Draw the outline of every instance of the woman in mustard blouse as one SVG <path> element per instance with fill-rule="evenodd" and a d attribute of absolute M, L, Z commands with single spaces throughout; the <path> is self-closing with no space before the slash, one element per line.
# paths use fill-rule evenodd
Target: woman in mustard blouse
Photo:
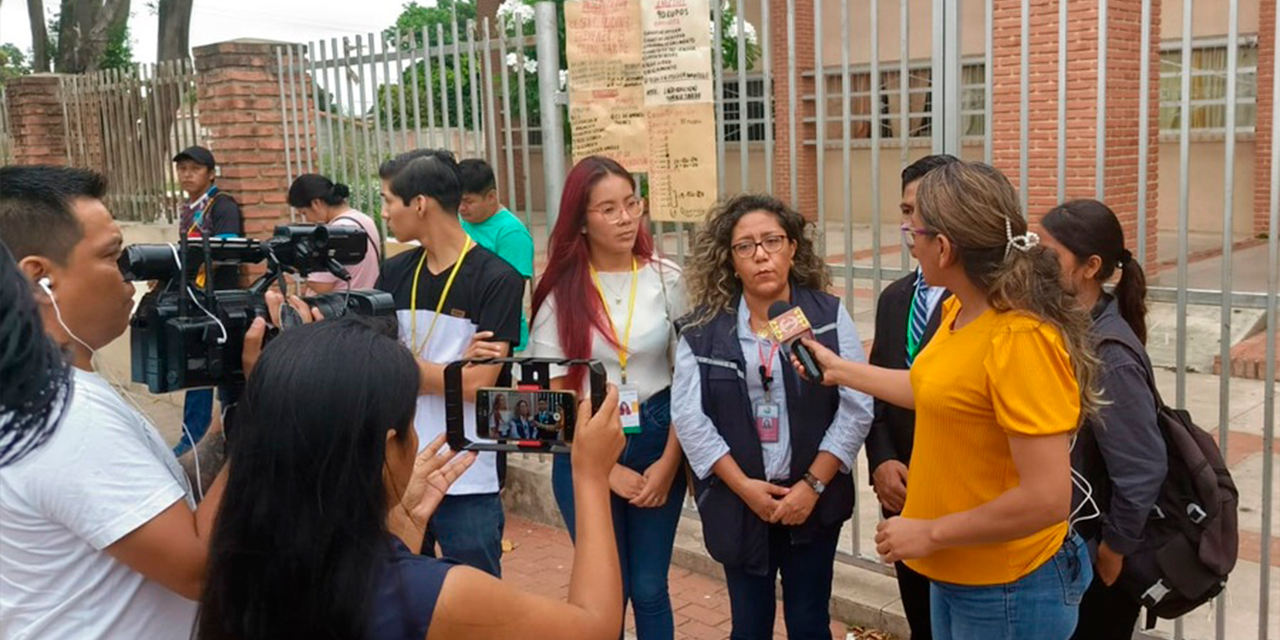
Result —
<path fill-rule="evenodd" d="M 917 208 L 902 231 L 928 282 L 949 289 L 954 296 L 945 303 L 942 327 L 907 372 L 845 361 L 812 341 L 807 341 L 824 371 L 823 382 L 847 386 L 916 411 L 916 435 L 904 514 L 881 523 L 876 536 L 878 554 L 887 562 L 902 561 L 931 580 L 931 615 L 935 639 L 1067 640 L 1077 624 L 1079 602 L 1092 577 L 1087 549 L 1067 525 L 1071 498 L 1070 443 L 1083 415 L 1093 412 L 1098 400 L 1091 383 L 1096 362 L 1089 349 L 1089 319 L 1060 284 L 1056 257 L 1027 229 L 1014 188 L 998 170 L 984 164 L 961 162 L 934 169 L 921 180 Z"/>

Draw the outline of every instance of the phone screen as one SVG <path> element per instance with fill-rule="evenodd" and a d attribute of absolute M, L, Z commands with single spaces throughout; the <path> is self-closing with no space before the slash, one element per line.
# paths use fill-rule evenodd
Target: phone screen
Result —
<path fill-rule="evenodd" d="M 477 436 L 483 439 L 502 441 L 532 441 L 571 442 L 576 418 L 577 398 L 573 391 L 523 390 L 507 388 L 482 388 L 477 391 L 476 401 L 477 421 Z"/>

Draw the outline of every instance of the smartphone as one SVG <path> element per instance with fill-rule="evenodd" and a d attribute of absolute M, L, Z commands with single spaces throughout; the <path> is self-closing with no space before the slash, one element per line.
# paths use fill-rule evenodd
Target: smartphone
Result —
<path fill-rule="evenodd" d="M 538 389 L 480 388 L 476 394 L 477 436 L 482 439 L 504 442 L 571 442 L 576 421 L 577 400 L 576 393 L 569 391 L 555 391 Z"/>

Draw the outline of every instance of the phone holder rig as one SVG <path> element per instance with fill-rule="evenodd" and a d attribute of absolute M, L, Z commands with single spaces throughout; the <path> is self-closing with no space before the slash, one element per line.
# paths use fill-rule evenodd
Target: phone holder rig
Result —
<path fill-rule="evenodd" d="M 545 391 L 550 390 L 550 366 L 584 366 L 588 368 L 592 414 L 599 410 L 606 396 L 608 380 L 606 371 L 601 361 L 584 359 L 561 359 L 526 357 L 462 360 L 453 362 L 446 366 L 444 373 L 445 382 L 446 436 L 449 447 L 455 451 L 478 451 L 540 453 L 568 453 L 570 449 L 567 442 L 572 440 L 573 424 L 566 425 L 566 442 L 511 443 L 507 442 L 480 442 L 469 439 L 465 432 L 465 402 L 463 396 L 462 372 L 467 365 L 515 364 L 520 366 L 520 379 L 513 388 L 534 388 Z"/>

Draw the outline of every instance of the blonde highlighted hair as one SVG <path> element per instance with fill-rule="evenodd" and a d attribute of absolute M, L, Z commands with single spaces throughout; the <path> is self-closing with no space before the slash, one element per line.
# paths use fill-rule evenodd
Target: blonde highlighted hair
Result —
<path fill-rule="evenodd" d="M 925 226 L 947 238 L 957 250 L 960 262 L 969 280 L 986 295 L 989 305 L 998 312 L 1022 311 L 1049 323 L 1059 330 L 1072 363 L 1081 394 L 1081 419 L 1095 414 L 1101 403 L 1099 391 L 1096 387 L 1098 361 L 1093 352 L 1090 316 L 1061 284 L 1059 262 L 1051 250 L 1034 242 L 1020 208 L 1017 192 L 1002 173 L 989 165 L 973 162 L 957 162 L 933 169 L 920 182 L 917 192 L 917 209 Z"/>

